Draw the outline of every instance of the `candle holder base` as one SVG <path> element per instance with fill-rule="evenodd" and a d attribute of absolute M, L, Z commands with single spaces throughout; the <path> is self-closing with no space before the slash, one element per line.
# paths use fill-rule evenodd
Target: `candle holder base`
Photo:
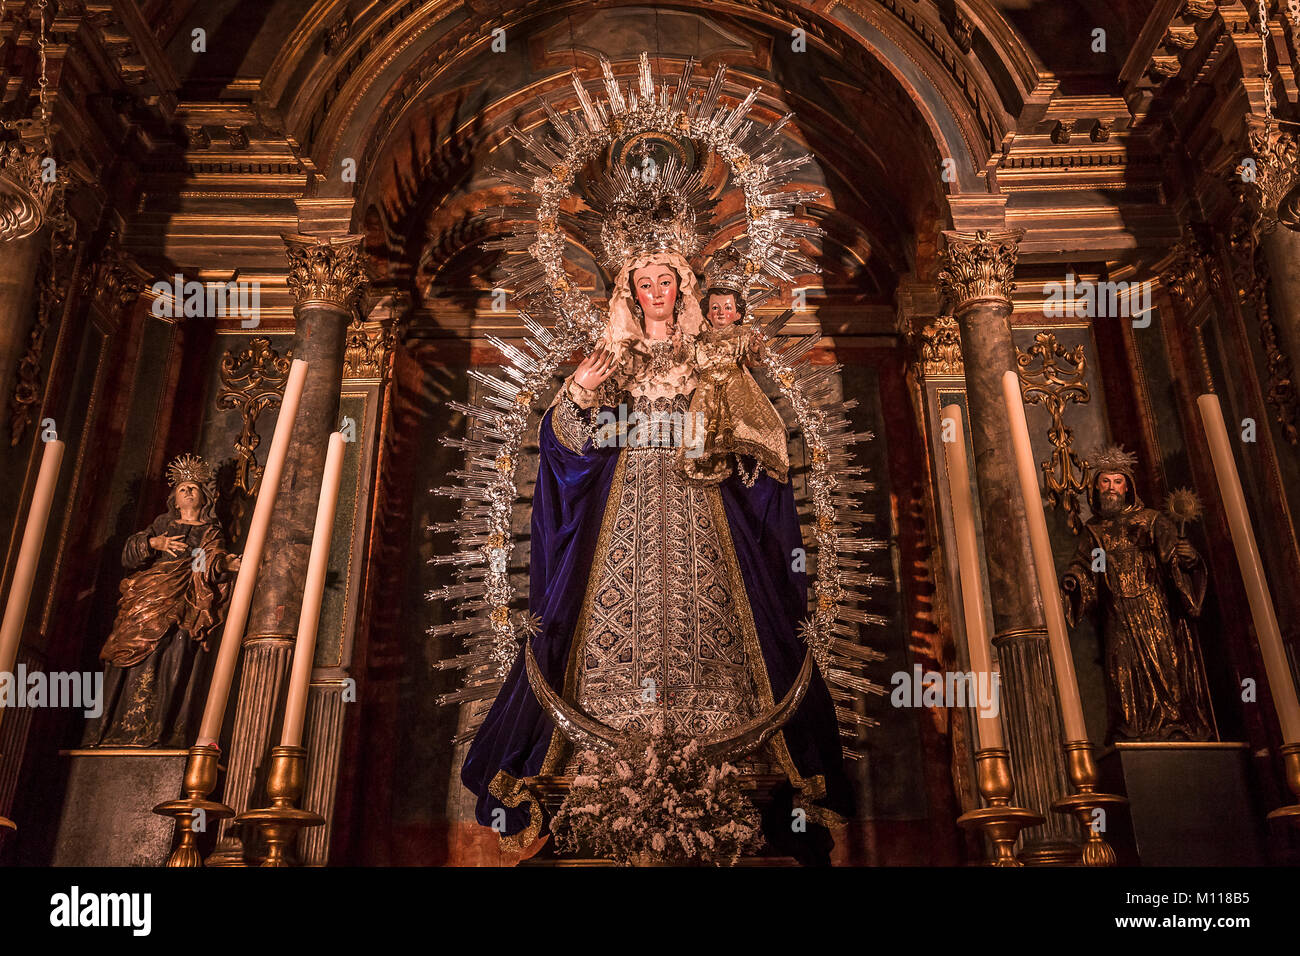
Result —
<path fill-rule="evenodd" d="M 205 831 L 209 822 L 234 816 L 234 811 L 224 804 L 206 799 L 216 785 L 220 751 L 215 745 L 197 745 L 189 750 L 183 784 L 186 797 L 158 804 L 153 809 L 153 813 L 174 818 L 180 830 L 180 841 L 165 863 L 166 867 L 189 868 L 202 866 L 202 858 L 198 850 L 196 833 Z"/>
<path fill-rule="evenodd" d="M 1008 806 L 991 806 L 970 811 L 957 819 L 957 824 L 966 829 L 980 829 L 993 845 L 995 854 L 985 865 L 996 867 L 1018 867 L 1023 865 L 1014 856 L 1014 845 L 1022 829 L 1040 825 L 1045 821 L 1043 817 L 1026 809 Z"/>
<path fill-rule="evenodd" d="M 1128 799 L 1119 795 L 1096 792 L 1098 778 L 1090 742 L 1086 740 L 1069 741 L 1063 747 L 1069 775 L 1076 792 L 1057 801 L 1051 808 L 1055 812 L 1075 816 L 1084 832 L 1085 840 L 1082 850 L 1082 865 L 1096 867 L 1116 866 L 1117 861 L 1115 850 L 1100 836 L 1105 829 L 1105 816 L 1107 809 L 1128 805 Z"/>
<path fill-rule="evenodd" d="M 1300 743 L 1289 743 L 1281 746 L 1279 751 L 1283 758 L 1284 774 L 1288 786 L 1296 797 L 1300 799 Z M 1300 802 L 1275 809 L 1267 815 L 1267 819 L 1287 822 L 1300 828 Z"/>
<path fill-rule="evenodd" d="M 1017 867 L 1023 865 L 1015 858 L 1014 845 L 1023 829 L 1040 825 L 1045 822 L 1042 816 L 1026 809 L 1009 805 L 1014 792 L 1014 784 L 1010 769 L 1009 751 L 1004 748 L 984 748 L 975 753 L 979 791 L 990 805 L 970 811 L 958 818 L 957 823 L 965 829 L 980 829 L 993 845 L 995 853 L 986 865 L 998 867 Z"/>
<path fill-rule="evenodd" d="M 295 865 L 291 858 L 291 852 L 301 828 L 325 825 L 325 819 L 319 814 L 293 806 L 301 795 L 306 749 L 299 746 L 279 746 L 272 749 L 266 793 L 271 797 L 271 807 L 247 811 L 236 817 L 235 823 L 256 828 L 267 843 L 267 855 L 261 867 L 286 867 Z"/>

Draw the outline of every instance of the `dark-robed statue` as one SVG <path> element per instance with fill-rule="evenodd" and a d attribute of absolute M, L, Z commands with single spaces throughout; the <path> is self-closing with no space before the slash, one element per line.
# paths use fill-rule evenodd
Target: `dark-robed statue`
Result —
<path fill-rule="evenodd" d="M 1193 621 L 1200 614 L 1208 586 L 1205 562 L 1166 514 L 1143 506 L 1134 486 L 1135 456 L 1113 446 L 1092 457 L 1087 491 L 1092 511 L 1074 557 L 1060 579 L 1066 613 L 1072 626 L 1094 607 L 1101 611 L 1110 716 L 1108 739 L 1207 741 L 1216 737 L 1202 655 Z"/>
<path fill-rule="evenodd" d="M 168 469 L 169 493 L 166 513 L 158 515 L 147 529 L 127 538 L 121 561 L 129 573 L 120 584 L 121 594 L 114 626 L 99 656 L 106 663 L 103 714 L 88 725 L 83 745 L 103 747 L 183 747 L 189 744 L 191 719 L 201 696 L 210 641 L 219 636 L 240 556 L 229 553 L 215 510 L 215 479 L 209 466 L 198 456 L 185 455 L 173 460 Z"/>

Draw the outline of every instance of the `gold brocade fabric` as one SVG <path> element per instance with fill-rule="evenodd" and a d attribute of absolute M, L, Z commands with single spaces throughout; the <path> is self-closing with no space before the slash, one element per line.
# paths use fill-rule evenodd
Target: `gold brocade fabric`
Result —
<path fill-rule="evenodd" d="M 591 618 L 584 622 L 578 667 L 578 706 L 596 719 L 623 730 L 647 731 L 656 715 L 663 715 L 667 729 L 690 736 L 704 736 L 739 724 L 756 713 L 756 695 L 728 569 L 733 561 L 724 560 L 724 544 L 716 523 L 715 488 L 687 481 L 675 466 L 675 449 L 666 447 L 626 448 L 621 487 L 611 488 L 611 495 L 618 495 L 611 536 L 593 560 Z"/>
<path fill-rule="evenodd" d="M 789 466 L 786 430 L 779 415 L 752 375 L 743 365 L 750 330 L 737 323 L 722 329 L 705 330 L 695 345 L 699 381 L 688 409 L 692 420 L 702 420 L 705 424 L 702 448 L 682 448 L 681 467 L 687 476 L 703 481 L 720 482 L 731 474 L 730 455 L 751 455 L 779 482 L 787 481 Z"/>

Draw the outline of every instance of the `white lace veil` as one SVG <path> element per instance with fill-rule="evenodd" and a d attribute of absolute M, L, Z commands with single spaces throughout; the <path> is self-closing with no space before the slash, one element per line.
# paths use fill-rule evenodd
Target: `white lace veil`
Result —
<path fill-rule="evenodd" d="M 670 252 L 657 252 L 636 257 L 624 263 L 615 279 L 614 292 L 610 299 L 607 324 L 598 341 L 614 351 L 616 366 L 623 361 L 627 349 L 642 344 L 645 339 L 644 327 L 633 311 L 634 296 L 628 278 L 635 270 L 654 264 L 669 265 L 678 274 L 678 295 L 681 305 L 678 314 L 678 326 L 686 340 L 693 340 L 703 327 L 704 321 L 698 300 L 699 288 L 695 274 L 681 254 Z"/>

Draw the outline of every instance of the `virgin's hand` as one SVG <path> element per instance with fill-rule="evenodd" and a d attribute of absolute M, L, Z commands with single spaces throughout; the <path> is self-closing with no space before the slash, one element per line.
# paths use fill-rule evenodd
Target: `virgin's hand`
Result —
<path fill-rule="evenodd" d="M 581 387 L 592 391 L 610 377 L 614 368 L 614 353 L 602 343 L 579 365 L 574 374 L 574 381 Z"/>
<path fill-rule="evenodd" d="M 156 550 L 170 555 L 175 556 L 181 553 L 185 550 L 185 545 L 183 540 L 178 536 L 169 536 L 159 535 L 149 539 L 150 546 Z"/>

